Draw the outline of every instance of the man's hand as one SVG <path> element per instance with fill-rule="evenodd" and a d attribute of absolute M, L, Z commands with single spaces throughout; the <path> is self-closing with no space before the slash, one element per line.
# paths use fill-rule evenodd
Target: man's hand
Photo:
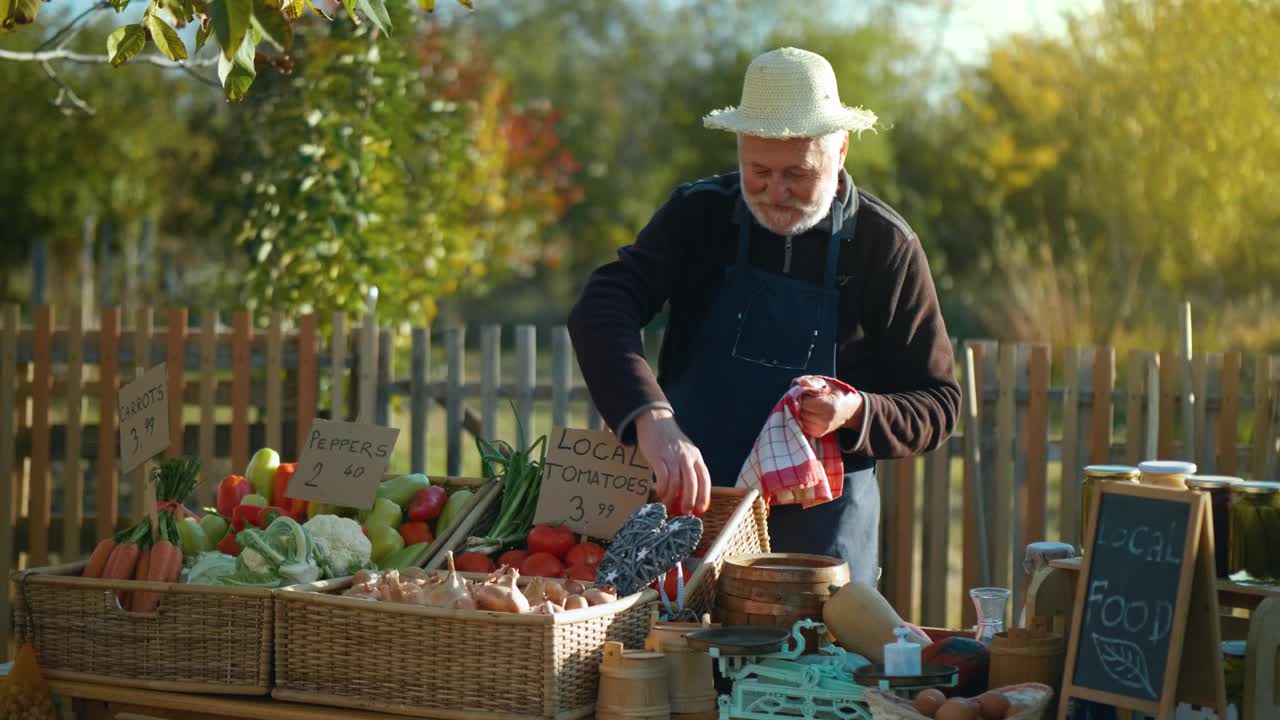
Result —
<path fill-rule="evenodd" d="M 822 383 L 823 392 L 806 393 L 801 396 L 799 419 L 802 430 L 807 436 L 818 438 L 845 427 L 857 430 L 861 426 L 863 415 L 863 397 L 859 394 L 828 387 L 826 383 Z"/>
<path fill-rule="evenodd" d="M 664 408 L 641 413 L 636 419 L 637 444 L 655 473 L 657 484 L 656 490 L 662 503 L 675 514 L 687 515 L 695 511 L 700 514 L 708 508 L 710 501 L 710 482 L 709 473 L 699 450 L 680 429 L 672 413 Z"/>

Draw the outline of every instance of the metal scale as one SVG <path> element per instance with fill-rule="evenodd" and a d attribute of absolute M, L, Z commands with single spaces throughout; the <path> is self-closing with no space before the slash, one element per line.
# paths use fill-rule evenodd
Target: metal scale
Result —
<path fill-rule="evenodd" d="M 862 657 L 830 644 L 819 647 L 818 654 L 805 655 L 806 643 L 802 630 L 814 630 L 818 638 L 826 636 L 825 624 L 801 619 L 789 632 L 785 629 L 741 626 L 699 631 L 686 636 L 690 646 L 707 652 L 717 663 L 722 676 L 733 681 L 732 694 L 721 694 L 718 699 L 719 719 L 768 720 L 803 718 L 817 720 L 873 720 L 870 711 L 863 700 L 863 688 L 852 681 L 854 672 L 869 663 Z"/>

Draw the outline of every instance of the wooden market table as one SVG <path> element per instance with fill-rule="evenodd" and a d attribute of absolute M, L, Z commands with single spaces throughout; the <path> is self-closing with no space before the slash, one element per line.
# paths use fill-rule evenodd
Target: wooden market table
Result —
<path fill-rule="evenodd" d="M 407 716 L 317 705 L 287 702 L 265 697 L 208 695 L 168 692 L 94 683 L 50 680 L 50 688 L 55 695 L 70 699 L 76 720 L 224 720 L 231 718 L 246 720 L 407 720 Z"/>
<path fill-rule="evenodd" d="M 1280 587 L 1250 586 L 1219 580 L 1217 584 L 1219 605 L 1224 614 L 1220 619 L 1222 640 L 1246 640 L 1245 685 L 1242 712 L 1243 720 L 1272 720 L 1280 716 Z M 1082 562 L 1081 558 L 1053 561 L 1036 573 L 1028 587 L 1025 609 L 1025 622 L 1029 627 L 1037 617 L 1065 638 L 1069 636 L 1076 595 L 1076 584 Z M 1248 617 L 1239 616 L 1239 610 L 1248 611 Z"/>

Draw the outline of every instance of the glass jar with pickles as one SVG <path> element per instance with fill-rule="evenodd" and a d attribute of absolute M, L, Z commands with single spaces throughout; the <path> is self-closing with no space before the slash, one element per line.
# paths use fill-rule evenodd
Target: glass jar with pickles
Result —
<path fill-rule="evenodd" d="M 1242 482 L 1241 478 L 1225 476 L 1193 475 L 1187 477 L 1185 483 L 1189 489 L 1207 494 L 1211 511 L 1215 562 L 1217 577 L 1224 579 L 1228 578 L 1230 531 L 1229 511 L 1231 487 Z"/>
<path fill-rule="evenodd" d="M 1093 505 L 1099 495 L 1098 488 L 1102 482 L 1124 482 L 1137 484 L 1140 473 L 1139 468 L 1122 465 L 1091 465 L 1084 468 L 1081 484 L 1080 525 L 1080 534 L 1081 544 L 1085 541 L 1088 521 Z"/>
<path fill-rule="evenodd" d="M 1147 461 L 1139 464 L 1138 468 L 1141 473 L 1139 480 L 1140 484 L 1179 489 L 1186 489 L 1186 477 L 1197 472 L 1197 467 L 1195 463 L 1180 461 Z"/>
<path fill-rule="evenodd" d="M 1280 483 L 1268 482 L 1242 482 L 1230 486 L 1230 528 L 1229 579 L 1242 584 L 1275 585 L 1280 578 Z"/>

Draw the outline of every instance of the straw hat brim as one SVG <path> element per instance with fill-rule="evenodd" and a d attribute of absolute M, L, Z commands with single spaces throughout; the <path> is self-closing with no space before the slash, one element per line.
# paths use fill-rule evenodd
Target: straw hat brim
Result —
<path fill-rule="evenodd" d="M 703 123 L 706 128 L 760 137 L 783 139 L 820 137 L 839 130 L 858 132 L 874 128 L 877 121 L 875 113 L 864 109 L 843 106 L 818 115 L 806 118 L 794 118 L 787 122 L 775 117 L 758 117 L 740 107 L 731 107 L 713 111 L 703 118 Z"/>

